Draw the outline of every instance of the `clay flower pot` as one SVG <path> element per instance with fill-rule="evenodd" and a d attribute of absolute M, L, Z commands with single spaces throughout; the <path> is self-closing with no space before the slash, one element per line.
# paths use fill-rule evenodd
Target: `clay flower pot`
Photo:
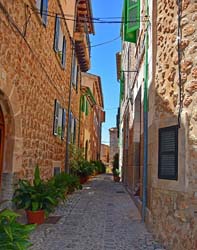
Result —
<path fill-rule="evenodd" d="M 39 225 L 44 223 L 45 219 L 45 214 L 44 210 L 40 210 L 36 211 L 26 210 L 26 212 L 28 224 L 37 224 Z"/>
<path fill-rule="evenodd" d="M 120 182 L 120 177 L 118 176 L 114 176 L 114 181 L 116 182 Z"/>

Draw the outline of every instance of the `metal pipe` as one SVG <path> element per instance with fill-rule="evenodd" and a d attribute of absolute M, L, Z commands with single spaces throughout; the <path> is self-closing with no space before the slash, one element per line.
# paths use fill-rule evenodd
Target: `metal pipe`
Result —
<path fill-rule="evenodd" d="M 146 214 L 147 196 L 147 183 L 148 163 L 148 45 L 149 43 L 148 38 L 149 40 L 148 31 L 148 27 L 149 23 L 148 23 L 146 28 L 145 39 L 146 39 L 145 44 L 145 56 L 144 81 L 144 103 L 143 108 L 144 120 L 143 129 L 144 141 L 143 150 L 144 154 L 143 165 L 143 187 L 142 206 L 142 219 L 145 223 Z M 146 2 L 146 13 L 148 16 L 148 0 Z"/>

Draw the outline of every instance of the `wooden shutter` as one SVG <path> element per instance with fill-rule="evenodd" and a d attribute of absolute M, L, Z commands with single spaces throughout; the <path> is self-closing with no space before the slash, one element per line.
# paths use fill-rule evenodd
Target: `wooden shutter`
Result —
<path fill-rule="evenodd" d="M 63 36 L 63 40 L 62 51 L 62 64 L 63 68 L 65 68 L 66 58 L 66 41 L 65 36 Z"/>
<path fill-rule="evenodd" d="M 64 109 L 62 109 L 62 131 L 61 138 L 63 141 L 65 132 L 66 116 L 66 110 Z"/>
<path fill-rule="evenodd" d="M 172 127 L 168 127 L 159 129 L 159 152 L 158 171 L 158 178 L 163 179 L 177 180 L 178 178 L 178 126 L 170 126 Z"/>
<path fill-rule="evenodd" d="M 124 21 L 123 34 L 123 39 L 126 41 L 135 43 L 137 39 L 137 30 L 139 29 L 140 25 L 140 0 L 125 0 L 124 5 L 124 12 L 123 17 Z"/>
<path fill-rule="evenodd" d="M 55 99 L 54 112 L 54 120 L 53 133 L 54 135 L 58 135 L 58 121 L 59 111 L 60 105 L 58 101 L 56 100 Z"/>
<path fill-rule="evenodd" d="M 54 42 L 54 49 L 57 53 L 58 51 L 58 46 L 59 38 L 60 24 L 60 18 L 56 15 L 55 23 L 55 27 Z"/>
<path fill-rule="evenodd" d="M 88 116 L 88 102 L 86 97 L 85 105 L 86 103 L 85 108 L 85 115 Z"/>
<path fill-rule="evenodd" d="M 47 20 L 48 10 L 48 0 L 42 0 L 41 8 L 41 12 L 42 20 L 46 27 L 47 24 Z"/>
<path fill-rule="evenodd" d="M 77 122 L 75 117 L 73 120 L 74 125 L 73 123 L 73 144 L 75 144 L 76 140 L 76 130 Z"/>
<path fill-rule="evenodd" d="M 72 124 L 73 116 L 71 110 L 69 113 L 69 136 L 68 140 L 69 138 L 69 143 L 72 143 Z"/>

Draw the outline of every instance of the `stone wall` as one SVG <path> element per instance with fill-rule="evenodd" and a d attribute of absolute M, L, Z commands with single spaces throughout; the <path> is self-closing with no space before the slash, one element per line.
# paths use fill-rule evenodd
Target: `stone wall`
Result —
<path fill-rule="evenodd" d="M 157 42 L 156 71 L 155 84 L 151 91 L 154 101 L 151 105 L 152 119 L 149 130 L 149 173 L 151 176 L 151 187 L 149 196 L 152 228 L 156 236 L 166 245 L 167 249 L 174 250 L 197 249 L 197 243 L 196 239 L 197 233 L 197 219 L 196 215 L 197 205 L 197 173 L 196 169 L 197 163 L 197 108 L 197 48 L 196 44 L 197 40 L 197 0 L 182 0 L 181 30 L 182 34 L 181 41 L 181 84 L 179 83 L 178 60 L 177 31 L 178 25 L 177 18 L 177 1 L 171 0 L 165 0 L 163 1 L 157 1 Z M 181 91 L 182 107 L 181 111 L 179 135 L 178 170 L 178 180 L 174 181 L 158 179 L 157 164 L 158 160 L 158 156 L 152 153 L 158 152 L 158 139 L 158 130 L 159 128 L 178 124 L 178 117 L 180 106 L 180 87 Z"/>
<path fill-rule="evenodd" d="M 41 175 L 45 178 L 50 177 L 53 173 L 54 162 L 58 164 L 63 170 L 64 166 L 66 142 L 53 135 L 54 105 L 55 98 L 59 101 L 61 106 L 68 111 L 69 87 L 70 83 L 71 61 L 72 52 L 71 47 L 72 45 L 70 35 L 64 21 L 61 26 L 67 42 L 66 51 L 66 65 L 65 69 L 62 68 L 59 56 L 55 52 L 53 48 L 54 38 L 55 17 L 49 17 L 46 28 L 42 23 L 40 14 L 32 10 L 31 7 L 35 7 L 35 0 L 23 1 L 19 0 L 13 1 L 8 1 L 4 0 L 0 2 L 6 10 L 0 9 L 0 89 L 2 93 L 1 104 L 3 107 L 6 99 L 10 109 L 10 119 L 13 119 L 13 127 L 10 128 L 12 133 L 12 144 L 14 148 L 7 151 L 4 156 L 4 172 L 17 172 L 18 177 L 25 177 L 31 180 L 34 169 L 36 163 L 41 167 Z M 71 108 L 76 118 L 78 118 L 79 100 L 79 93 L 72 86 Z M 60 14 L 61 10 L 56 0 L 49 1 L 49 9 Z M 5 115 L 6 108 L 3 109 Z M 68 112 L 66 120 L 68 122 Z M 25 4 L 30 6 L 28 9 Z M 11 163 L 7 165 L 8 160 Z"/>
<path fill-rule="evenodd" d="M 113 158 L 115 154 L 119 152 L 118 145 L 118 136 L 117 138 L 118 134 L 117 136 L 118 131 L 117 128 L 111 128 L 110 130 L 109 128 L 110 134 L 110 144 L 109 159 L 109 166 L 112 167 L 113 165 Z"/>

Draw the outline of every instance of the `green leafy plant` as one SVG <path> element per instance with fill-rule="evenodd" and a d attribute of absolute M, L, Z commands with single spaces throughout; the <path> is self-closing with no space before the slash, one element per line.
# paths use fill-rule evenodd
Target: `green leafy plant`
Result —
<path fill-rule="evenodd" d="M 53 183 L 55 187 L 58 191 L 58 192 L 63 194 L 61 195 L 65 197 L 65 195 L 67 192 L 70 193 L 74 191 L 76 190 L 74 189 L 81 189 L 82 187 L 77 176 L 71 175 L 64 172 L 63 172 L 59 174 L 54 176 L 52 179 Z"/>
<path fill-rule="evenodd" d="M 113 166 L 112 171 L 114 176 L 119 176 L 120 173 L 119 168 L 119 155 L 117 152 L 114 156 L 113 161 Z"/>
<path fill-rule="evenodd" d="M 17 222 L 16 220 L 19 215 L 11 210 L 5 209 L 0 212 L 0 249 L 11 250 L 25 250 L 29 248 L 32 245 L 29 240 L 29 234 L 34 230 L 35 226 L 36 225 L 23 225 Z"/>
<path fill-rule="evenodd" d="M 26 180 L 19 180 L 18 184 L 18 188 L 16 189 L 13 197 L 13 201 L 15 204 L 17 208 L 22 209 L 34 211 L 43 210 L 45 210 L 46 215 L 47 214 L 53 211 L 54 207 L 58 204 L 58 191 L 55 187 L 51 182 L 44 182 L 40 177 L 40 172 L 38 167 L 37 165 L 34 173 L 34 177 L 33 184 Z"/>

